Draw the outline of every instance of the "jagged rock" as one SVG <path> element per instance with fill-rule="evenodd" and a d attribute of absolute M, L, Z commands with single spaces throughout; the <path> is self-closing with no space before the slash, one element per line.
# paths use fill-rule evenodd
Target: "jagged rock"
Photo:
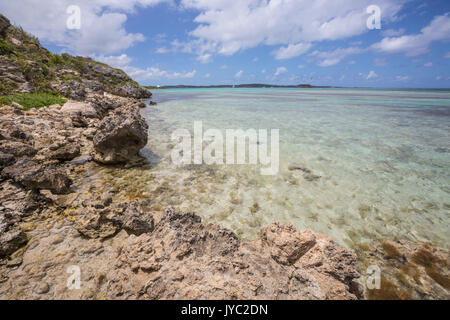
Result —
<path fill-rule="evenodd" d="M 429 243 L 414 242 L 405 240 L 376 240 L 361 251 L 361 259 L 365 266 L 371 265 L 378 266 L 381 271 L 381 280 L 380 289 L 366 290 L 366 296 L 368 299 L 397 300 L 409 300 L 413 299 L 432 300 L 450 300 L 450 250 L 434 246 Z M 367 281 L 364 277 L 363 281 Z"/>
<path fill-rule="evenodd" d="M 294 263 L 316 244 L 316 238 L 312 231 L 308 230 L 305 230 L 300 233 L 296 232 L 295 227 L 291 224 L 287 224 L 280 226 L 277 222 L 268 227 L 261 229 L 260 239 L 270 248 L 272 258 L 280 264 L 289 265 Z"/>
<path fill-rule="evenodd" d="M 14 164 L 15 159 L 14 155 L 8 154 L 7 154 L 0 152 L 0 170 L 1 170 L 5 167 L 11 165 L 13 162 Z"/>
<path fill-rule="evenodd" d="M 105 164 L 123 163 L 135 160 L 139 158 L 138 153 L 147 143 L 148 135 L 148 125 L 139 113 L 139 108 L 135 107 L 124 107 L 116 110 L 102 120 L 93 139 L 95 151 L 93 157 L 95 161 Z"/>
<path fill-rule="evenodd" d="M 109 89 L 108 91 L 113 94 L 126 97 L 130 97 L 136 99 L 147 99 L 151 97 L 152 95 L 149 91 L 143 88 L 137 86 L 130 83 L 125 83 L 127 84 L 117 86 Z"/>
<path fill-rule="evenodd" d="M 108 200 L 101 202 L 95 202 L 85 206 L 77 220 L 76 224 L 76 228 L 83 236 L 93 239 L 104 239 L 112 236 L 122 229 L 130 234 L 139 235 L 150 232 L 154 229 L 154 221 L 152 215 L 143 211 L 139 204 L 134 202 L 127 204 L 118 205 L 112 204 L 112 200 Z"/>
<path fill-rule="evenodd" d="M 80 115 L 83 117 L 90 118 L 99 118 L 99 115 L 96 109 L 89 103 L 73 101 L 71 100 L 64 104 L 64 105 L 61 110 L 61 112 L 65 113 L 72 117 L 74 116 L 77 117 Z"/>
<path fill-rule="evenodd" d="M 23 157 L 13 165 L 3 169 L 2 174 L 3 178 L 8 178 L 32 190 L 47 189 L 56 194 L 63 194 L 69 192 L 69 188 L 72 183 L 71 179 L 66 174 L 63 170 L 54 165 L 44 166 L 36 162 Z"/>
<path fill-rule="evenodd" d="M 340 248 L 327 237 L 307 231 L 299 233 L 289 225 L 282 226 L 275 224 L 263 229 L 260 239 L 250 243 L 241 243 L 234 233 L 215 225 L 203 226 L 199 217 L 191 213 L 179 213 L 172 209 L 168 209 L 165 216 L 157 223 L 153 232 L 144 234 L 138 237 L 132 236 L 126 240 L 114 267 L 107 275 L 108 282 L 105 291 L 109 299 L 356 299 L 360 297 L 353 284 L 353 280 L 358 277 L 356 257 L 349 252 Z M 309 254 L 317 261 L 323 261 L 326 265 L 304 265 L 299 261 Z M 342 252 L 348 254 L 348 259 L 338 260 L 326 257 L 328 252 Z M 302 253 L 304 254 L 296 262 L 292 263 Z M 337 270 L 342 273 L 336 277 Z M 278 241 L 277 237 L 285 240 Z M 273 252 L 277 254 L 274 259 Z"/>
<path fill-rule="evenodd" d="M 86 93 L 86 88 L 80 83 L 76 81 L 67 81 L 69 82 L 65 82 L 57 83 L 53 84 L 53 89 L 54 89 L 64 96 L 71 99 L 78 100 L 82 100 L 86 97 L 87 91 Z"/>
<path fill-rule="evenodd" d="M 8 256 L 16 251 L 24 245 L 25 245 L 28 240 L 26 234 L 22 230 L 18 229 L 14 229 L 6 231 L 0 232 L 0 259 Z"/>
<path fill-rule="evenodd" d="M 47 154 L 47 158 L 50 159 L 64 161 L 68 161 L 72 160 L 80 155 L 80 148 L 78 145 L 74 144 L 67 144 Z"/>
<path fill-rule="evenodd" d="M 125 210 L 119 215 L 114 216 L 112 219 L 117 221 L 126 232 L 138 236 L 142 234 L 152 232 L 154 228 L 154 220 L 151 214 L 144 212 L 138 203 L 133 202 L 126 206 Z"/>
<path fill-rule="evenodd" d="M 35 155 L 37 151 L 30 145 L 19 141 L 2 140 L 1 142 L 0 140 L 0 152 L 7 154 L 11 154 L 18 158 L 21 157 L 25 156 L 29 156 L 30 157 Z"/>
<path fill-rule="evenodd" d="M 71 117 L 72 125 L 75 127 L 80 128 L 84 128 L 88 127 L 88 123 L 87 122 L 83 117 L 80 111 L 77 113 L 71 113 Z"/>

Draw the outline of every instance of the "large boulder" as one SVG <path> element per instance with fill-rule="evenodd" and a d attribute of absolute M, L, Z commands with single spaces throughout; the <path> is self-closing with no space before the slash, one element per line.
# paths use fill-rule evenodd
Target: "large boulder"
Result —
<path fill-rule="evenodd" d="M 124 163 L 140 159 L 139 152 L 147 143 L 148 137 L 148 126 L 143 117 L 140 115 L 139 108 L 135 106 L 127 106 L 117 109 L 101 121 L 93 140 L 95 152 L 93 155 L 95 161 L 105 164 L 113 164 Z"/>
<path fill-rule="evenodd" d="M 15 182 L 31 190 L 39 190 L 44 189 L 49 190 L 56 194 L 64 194 L 69 192 L 70 185 L 73 184 L 71 180 L 63 170 L 54 165 L 49 165 L 45 166 L 27 158 L 23 158 L 14 164 L 14 165 L 4 168 L 2 172 L 2 177 L 11 179 Z"/>

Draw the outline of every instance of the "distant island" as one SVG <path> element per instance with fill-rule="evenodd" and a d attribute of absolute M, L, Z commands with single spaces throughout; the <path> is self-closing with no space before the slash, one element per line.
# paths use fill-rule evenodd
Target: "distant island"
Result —
<path fill-rule="evenodd" d="M 289 85 L 284 85 L 262 84 L 240 84 L 238 85 L 213 85 L 203 86 L 185 85 L 163 86 L 144 86 L 144 88 L 149 89 L 181 89 L 202 88 L 339 88 L 332 86 L 314 86 L 309 84 Z"/>

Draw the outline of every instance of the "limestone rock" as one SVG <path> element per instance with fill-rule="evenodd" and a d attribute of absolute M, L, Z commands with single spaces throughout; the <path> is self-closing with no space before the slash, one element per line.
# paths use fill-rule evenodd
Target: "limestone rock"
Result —
<path fill-rule="evenodd" d="M 147 144 L 148 134 L 148 125 L 139 113 L 139 108 L 135 107 L 124 107 L 115 110 L 108 116 L 102 120 L 93 139 L 95 151 L 93 157 L 95 161 L 105 164 L 110 164 L 123 163 L 139 159 L 139 151 Z"/>
<path fill-rule="evenodd" d="M 272 258 L 279 263 L 286 265 L 293 264 L 316 244 L 316 238 L 313 232 L 309 230 L 305 230 L 300 233 L 296 232 L 295 227 L 291 224 L 286 224 L 281 226 L 277 223 L 275 223 L 261 230 L 260 237 L 264 244 L 268 246 L 268 250 L 270 250 Z"/>
<path fill-rule="evenodd" d="M 105 291 L 108 299 L 356 299 L 361 297 L 352 284 L 354 279 L 358 277 L 356 258 L 347 251 L 340 248 L 326 237 L 307 231 L 299 233 L 289 225 L 282 226 L 274 224 L 262 230 L 260 239 L 250 243 L 241 243 L 233 232 L 215 225 L 202 225 L 200 218 L 193 213 L 180 213 L 170 207 L 151 233 L 145 233 L 138 237 L 132 236 L 126 240 L 113 268 L 107 275 L 108 282 Z M 299 261 L 312 251 L 317 260 L 323 261 L 329 266 L 322 269 L 320 265 L 314 266 L 305 266 Z M 329 252 L 337 252 L 341 250 L 348 255 L 348 259 L 340 260 L 323 256 Z M 328 271 L 337 273 L 337 269 L 343 271 L 338 277 Z M 277 260 L 273 256 L 275 251 Z"/>
<path fill-rule="evenodd" d="M 144 212 L 138 203 L 134 202 L 127 204 L 112 204 L 112 201 L 107 200 L 102 202 L 94 201 L 93 203 L 85 204 L 81 214 L 76 221 L 76 228 L 83 236 L 93 239 L 104 239 L 113 236 L 122 229 L 130 234 L 139 235 L 153 231 L 154 227 L 154 221 L 151 214 Z"/>
<path fill-rule="evenodd" d="M 69 192 L 69 188 L 72 182 L 63 170 L 54 165 L 44 166 L 36 162 L 26 158 L 22 158 L 13 165 L 3 169 L 2 176 L 6 178 L 9 178 L 22 185 L 32 190 L 47 189 L 56 194 L 63 194 Z"/>
<path fill-rule="evenodd" d="M 7 154 L 0 152 L 0 170 L 1 170 L 5 167 L 15 162 L 15 158 L 13 155 L 9 154 Z"/>
<path fill-rule="evenodd" d="M 16 141 L 6 140 L 2 140 L 4 141 L 0 141 L 0 152 L 7 154 L 11 154 L 18 158 L 20 157 L 27 156 L 33 156 L 36 154 L 36 150 L 30 145 L 22 142 Z"/>
<path fill-rule="evenodd" d="M 16 229 L 9 230 L 0 233 L 0 258 L 6 257 L 13 253 L 25 244 L 28 240 L 26 234 L 18 228 Z"/>
<path fill-rule="evenodd" d="M 76 116 L 74 117 L 81 115 L 82 117 L 89 118 L 99 118 L 99 115 L 97 111 L 91 104 L 83 102 L 79 102 L 71 100 L 64 104 L 64 105 L 61 110 L 62 112 L 67 114 L 70 116 Z"/>

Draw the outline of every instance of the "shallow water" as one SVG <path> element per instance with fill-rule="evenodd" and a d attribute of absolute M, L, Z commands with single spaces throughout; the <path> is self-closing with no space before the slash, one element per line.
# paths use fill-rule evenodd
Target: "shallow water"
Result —
<path fill-rule="evenodd" d="M 379 238 L 398 238 L 431 242 L 449 248 L 450 195 L 450 91 L 440 90 L 297 89 L 182 89 L 154 91 L 154 99 L 160 104 L 142 110 L 150 126 L 148 147 L 142 152 L 153 164 L 147 169 L 102 172 L 102 179 L 112 179 L 121 191 L 139 197 L 150 197 L 155 208 L 173 205 L 180 210 L 197 212 L 206 222 L 216 223 L 230 228 L 243 238 L 254 238 L 261 227 L 275 221 L 290 222 L 299 229 L 309 228 L 331 236 L 342 245 L 350 247 Z M 249 165 L 195 166 L 176 167 L 171 160 L 171 150 L 175 143 L 170 139 L 174 129 L 183 128 L 193 131 L 193 123 L 202 120 L 204 128 L 233 129 L 280 129 L 280 172 L 274 176 L 262 176 L 258 167 Z M 292 171 L 288 169 L 291 164 L 305 169 Z"/>

